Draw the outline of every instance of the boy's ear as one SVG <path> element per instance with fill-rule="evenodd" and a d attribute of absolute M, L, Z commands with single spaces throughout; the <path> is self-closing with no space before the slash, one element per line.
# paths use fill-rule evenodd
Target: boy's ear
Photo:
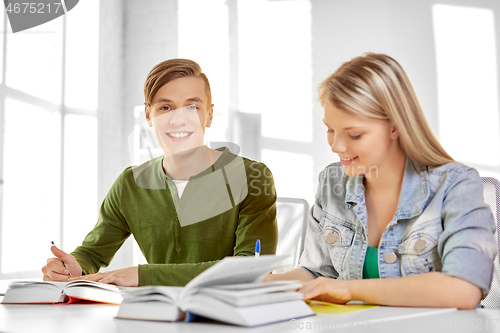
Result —
<path fill-rule="evenodd" d="M 146 120 L 148 124 L 149 127 L 153 127 L 153 125 L 151 119 L 151 113 L 149 108 L 146 103 L 144 103 L 145 107 L 145 114 Z"/>
<path fill-rule="evenodd" d="M 210 127 L 213 119 L 213 108 L 214 104 L 211 104 L 208 110 L 208 116 L 206 124 L 206 127 Z"/>

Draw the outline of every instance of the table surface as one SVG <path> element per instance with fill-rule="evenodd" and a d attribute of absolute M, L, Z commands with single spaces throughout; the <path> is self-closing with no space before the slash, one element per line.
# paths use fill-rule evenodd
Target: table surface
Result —
<path fill-rule="evenodd" d="M 329 330 L 372 331 L 388 333 L 395 332 L 415 333 L 428 332 L 500 332 L 500 310 L 480 309 L 471 310 L 400 308 L 390 307 L 377 307 L 359 311 L 339 314 L 324 314 L 252 328 L 238 327 L 214 322 L 178 323 L 126 320 L 114 318 L 119 306 L 101 304 L 45 305 L 14 305 L 0 304 L 0 332 L 28 332 L 73 333 L 104 332 L 108 333 L 119 332 L 207 332 L 259 332 L 312 332 Z"/>
<path fill-rule="evenodd" d="M 494 309 L 484 309 L 466 310 L 444 309 L 388 307 L 380 306 L 359 311 L 337 314 L 324 314 L 252 328 L 240 327 L 213 322 L 179 323 L 115 319 L 119 306 L 100 304 L 15 305 L 9 304 L 0 304 L 0 332 L 72 333 L 104 332 L 108 333 L 121 332 L 181 332 L 190 333 L 194 332 L 215 333 L 250 332 L 263 333 L 286 332 L 313 332 L 322 331 L 373 332 L 396 333 L 448 332 L 452 333 L 471 332 L 500 332 L 500 310 Z M 3 290 L 0 279 L 0 295 Z"/>

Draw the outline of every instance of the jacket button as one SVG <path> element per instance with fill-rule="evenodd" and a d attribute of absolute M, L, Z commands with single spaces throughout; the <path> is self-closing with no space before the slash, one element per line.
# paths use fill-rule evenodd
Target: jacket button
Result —
<path fill-rule="evenodd" d="M 414 249 L 419 252 L 420 252 L 424 249 L 426 245 L 426 241 L 421 239 L 415 242 Z"/>
<path fill-rule="evenodd" d="M 397 257 L 396 254 L 391 252 L 392 253 L 387 253 L 383 258 L 384 262 L 388 264 L 392 264 L 396 262 L 397 261 Z"/>
<path fill-rule="evenodd" d="M 333 233 L 329 233 L 326 237 L 326 241 L 330 244 L 334 244 L 337 240 L 337 236 Z"/>

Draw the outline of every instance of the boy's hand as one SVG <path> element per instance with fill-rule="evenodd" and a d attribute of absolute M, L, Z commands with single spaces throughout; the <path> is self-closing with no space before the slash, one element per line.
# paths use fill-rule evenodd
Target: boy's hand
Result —
<path fill-rule="evenodd" d="M 138 287 L 138 269 L 137 265 L 132 267 L 124 268 L 107 272 L 99 273 L 88 275 L 82 277 L 78 277 L 70 278 L 69 281 L 80 280 L 94 281 L 103 283 L 114 284 L 119 286 L 134 287 Z"/>
<path fill-rule="evenodd" d="M 51 258 L 47 260 L 47 264 L 42 267 L 43 279 L 45 281 L 68 281 L 70 273 L 74 277 L 81 276 L 82 270 L 79 264 L 74 256 L 70 255 L 59 249 L 58 249 L 54 244 L 51 248 L 52 253 L 57 257 L 55 258 Z"/>

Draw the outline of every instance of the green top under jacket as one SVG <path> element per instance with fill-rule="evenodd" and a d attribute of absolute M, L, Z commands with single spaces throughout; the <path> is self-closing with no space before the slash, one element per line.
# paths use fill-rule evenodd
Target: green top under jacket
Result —
<path fill-rule="evenodd" d="M 241 256 L 254 255 L 255 240 L 261 239 L 261 254 L 274 254 L 277 247 L 276 196 L 272 174 L 264 164 L 235 155 L 226 148 L 221 148 L 223 153 L 213 166 L 197 175 L 190 178 L 180 200 L 175 186 L 170 178 L 166 176 L 162 167 L 163 155 L 151 160 L 138 167 L 128 167 L 116 180 L 101 206 L 97 224 L 73 253 L 82 268 L 84 274 L 91 274 L 108 265 L 116 252 L 128 237 L 132 233 L 148 263 L 138 267 L 139 277 L 139 286 L 150 285 L 164 285 L 183 286 L 197 275 L 226 256 Z"/>
<path fill-rule="evenodd" d="M 371 279 L 380 278 L 379 274 L 378 255 L 378 248 L 373 248 L 375 247 L 368 246 L 363 267 L 363 279 Z"/>

